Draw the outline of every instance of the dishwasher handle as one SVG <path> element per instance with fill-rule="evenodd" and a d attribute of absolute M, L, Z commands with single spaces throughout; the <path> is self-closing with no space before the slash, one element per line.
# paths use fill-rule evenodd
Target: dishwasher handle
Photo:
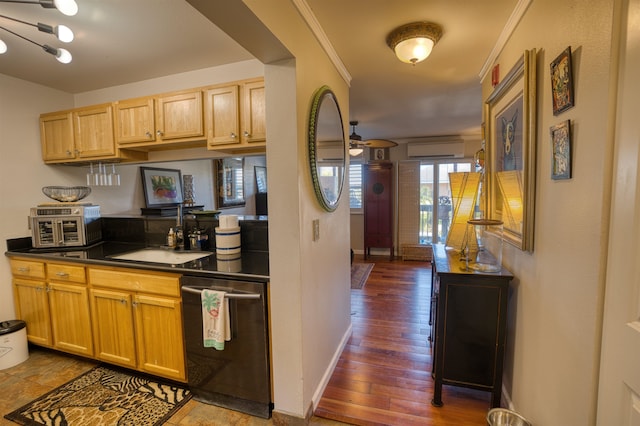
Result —
<path fill-rule="evenodd" d="M 255 293 L 226 293 L 224 298 L 231 299 L 260 299 L 262 295 Z M 195 294 L 201 294 L 203 290 L 207 289 L 225 291 L 225 288 L 202 287 L 200 288 L 188 286 L 183 286 L 182 291 Z"/>

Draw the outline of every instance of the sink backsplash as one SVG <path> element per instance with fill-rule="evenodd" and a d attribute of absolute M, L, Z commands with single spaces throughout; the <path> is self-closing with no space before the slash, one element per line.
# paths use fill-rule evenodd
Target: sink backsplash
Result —
<path fill-rule="evenodd" d="M 153 246 L 165 245 L 167 234 L 170 228 L 176 225 L 176 217 L 126 216 L 102 216 L 103 228 L 103 241 L 143 243 Z M 268 252 L 268 221 L 262 216 L 240 216 L 239 220 L 241 231 L 241 245 L 243 251 L 261 251 Z M 204 218 L 187 215 L 182 222 L 186 234 L 193 228 L 203 229 L 208 235 L 211 250 L 215 250 L 215 229 L 218 225 L 218 218 Z"/>

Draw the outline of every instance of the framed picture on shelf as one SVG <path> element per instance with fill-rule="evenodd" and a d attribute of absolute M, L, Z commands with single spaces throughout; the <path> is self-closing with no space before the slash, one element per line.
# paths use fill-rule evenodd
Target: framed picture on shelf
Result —
<path fill-rule="evenodd" d="M 484 115 L 485 121 L 485 180 L 486 196 L 483 201 L 489 219 L 503 220 L 504 240 L 524 251 L 533 251 L 533 234 L 535 193 L 536 111 L 536 50 L 527 50 L 519 60 L 496 87 L 485 103 Z"/>
<path fill-rule="evenodd" d="M 570 121 L 566 120 L 550 128 L 551 141 L 552 147 L 552 161 L 551 176 L 553 180 L 567 179 L 571 179 L 571 140 Z"/>
<path fill-rule="evenodd" d="M 182 178 L 180 170 L 144 167 L 140 167 L 143 190 L 145 198 L 146 207 L 161 207 L 175 205 L 183 202 Z"/>
<path fill-rule="evenodd" d="M 553 110 L 553 114 L 557 115 L 566 110 L 574 106 L 574 97 L 571 54 L 571 48 L 567 47 L 558 57 L 551 62 L 550 66 Z"/>

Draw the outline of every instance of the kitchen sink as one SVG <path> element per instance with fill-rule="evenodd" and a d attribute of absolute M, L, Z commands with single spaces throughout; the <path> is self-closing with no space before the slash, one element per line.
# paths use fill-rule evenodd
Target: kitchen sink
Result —
<path fill-rule="evenodd" d="M 166 249 L 141 249 L 117 255 L 109 256 L 113 259 L 167 264 L 182 264 L 205 257 L 207 257 L 213 254 L 212 252 L 208 252 L 196 251 L 192 252 L 188 251 L 178 251 Z"/>

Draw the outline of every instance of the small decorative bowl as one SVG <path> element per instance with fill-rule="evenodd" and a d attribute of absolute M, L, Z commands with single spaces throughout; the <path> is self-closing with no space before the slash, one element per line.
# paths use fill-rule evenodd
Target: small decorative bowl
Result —
<path fill-rule="evenodd" d="M 78 201 L 83 199 L 91 193 L 91 188 L 86 186 L 76 186 L 72 187 L 56 186 L 47 186 L 42 188 L 42 192 L 51 199 L 62 202 L 73 202 Z"/>

